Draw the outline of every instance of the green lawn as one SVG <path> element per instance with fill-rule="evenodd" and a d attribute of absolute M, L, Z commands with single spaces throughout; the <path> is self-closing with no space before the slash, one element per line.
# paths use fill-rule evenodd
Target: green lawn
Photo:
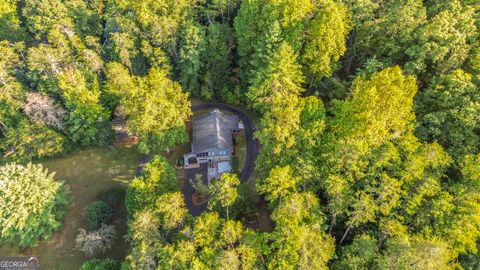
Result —
<path fill-rule="evenodd" d="M 232 159 L 232 165 L 234 172 L 240 173 L 243 168 L 245 164 L 246 160 L 246 139 L 244 131 L 241 131 L 240 133 L 234 136 L 235 150 L 235 154 Z"/>
<path fill-rule="evenodd" d="M 72 200 L 63 222 L 63 226 L 49 241 L 43 242 L 37 247 L 24 250 L 17 250 L 5 247 L 0 247 L 0 254 L 4 256 L 13 255 L 34 255 L 39 257 L 42 269 L 55 270 L 64 270 L 78 269 L 85 259 L 83 253 L 74 250 L 74 240 L 80 228 L 85 228 L 85 209 L 91 202 L 95 200 L 100 192 L 113 188 L 126 188 L 129 182 L 133 177 L 139 162 L 139 156 L 134 149 L 112 149 L 97 148 L 76 152 L 66 157 L 40 162 L 51 172 L 55 172 L 55 180 L 64 180 L 70 191 Z M 118 235 L 114 248 L 108 251 L 103 257 L 109 257 L 117 259 L 123 259 L 126 247 L 123 236 L 126 232 L 126 212 L 122 201 L 113 221 Z"/>

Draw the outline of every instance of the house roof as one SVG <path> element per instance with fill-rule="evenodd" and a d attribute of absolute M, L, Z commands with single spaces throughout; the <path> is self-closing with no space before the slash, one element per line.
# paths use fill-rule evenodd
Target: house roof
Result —
<path fill-rule="evenodd" d="M 216 149 L 223 149 L 229 151 L 229 153 L 233 152 L 232 131 L 238 128 L 238 119 L 236 115 L 226 115 L 218 110 L 216 109 L 211 112 L 193 119 L 192 149 L 192 153 L 198 153 L 207 152 Z"/>

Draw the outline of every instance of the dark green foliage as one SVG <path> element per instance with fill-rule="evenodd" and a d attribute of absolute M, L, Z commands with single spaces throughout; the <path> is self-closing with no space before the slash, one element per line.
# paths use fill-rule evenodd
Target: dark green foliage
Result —
<path fill-rule="evenodd" d="M 93 231 L 98 229 L 104 224 L 109 224 L 112 219 L 113 215 L 113 210 L 107 202 L 101 201 L 93 201 L 88 207 L 86 213 L 86 220 L 88 229 Z"/>
<path fill-rule="evenodd" d="M 467 73 L 462 70 L 455 70 L 454 72 L 434 78 L 428 87 L 418 95 L 416 102 L 416 111 L 418 118 L 416 132 L 421 139 L 428 141 L 436 140 L 450 152 L 454 158 L 460 158 L 467 154 L 478 153 L 480 149 L 480 108 L 480 89 L 473 81 L 472 75 Z"/>
<path fill-rule="evenodd" d="M 238 220 L 251 218 L 255 213 L 257 205 L 260 201 L 260 197 L 255 188 L 255 183 L 252 181 L 248 181 L 250 182 L 240 184 L 237 189 L 238 191 L 238 196 L 234 204 L 232 205 L 230 210 L 232 218 Z"/>
<path fill-rule="evenodd" d="M 118 207 L 124 203 L 124 200 L 126 192 L 125 189 L 121 188 L 112 188 L 103 191 L 97 195 L 97 200 L 105 202 L 111 207 L 115 209 L 117 207 Z"/>
<path fill-rule="evenodd" d="M 80 268 L 80 270 L 120 270 L 121 268 L 121 262 L 116 260 L 110 259 L 101 260 L 99 259 L 93 259 L 88 261 L 84 262 Z"/>

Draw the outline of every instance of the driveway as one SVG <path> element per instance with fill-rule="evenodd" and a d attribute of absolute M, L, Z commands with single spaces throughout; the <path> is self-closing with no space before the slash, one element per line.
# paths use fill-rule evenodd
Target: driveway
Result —
<path fill-rule="evenodd" d="M 192 215 L 197 216 L 201 214 L 206 209 L 207 205 L 206 203 L 199 205 L 195 205 L 192 200 L 192 196 L 196 192 L 190 182 L 190 179 L 194 180 L 197 173 L 203 175 L 203 181 L 206 185 L 207 179 L 207 164 L 205 163 L 201 164 L 199 168 L 193 168 L 185 170 L 184 177 L 184 183 L 182 188 L 182 192 L 184 197 L 185 203 L 187 208 Z"/>
<path fill-rule="evenodd" d="M 241 110 L 234 106 L 222 103 L 215 103 L 211 102 L 198 105 L 192 106 L 192 112 L 211 109 L 217 109 L 230 112 L 237 115 L 244 125 L 246 140 L 246 158 L 244 166 L 242 170 L 239 174 L 239 180 L 243 183 L 249 180 L 253 173 L 257 156 L 259 152 L 259 145 L 258 140 L 254 138 L 255 126 L 252 120 Z M 200 173 L 206 176 L 206 163 L 205 165 L 197 169 L 191 169 L 185 170 L 185 179 L 182 191 L 187 208 L 193 216 L 199 216 L 206 208 L 207 204 L 197 205 L 193 204 L 192 197 L 195 191 L 187 179 L 193 179 L 196 173 Z M 150 160 L 150 156 L 146 155 L 141 158 L 141 162 L 137 170 L 136 176 L 141 174 L 144 165 Z"/>
<path fill-rule="evenodd" d="M 239 179 L 242 183 L 248 181 L 252 175 L 255 167 L 256 158 L 259 152 L 259 145 L 258 140 L 254 138 L 254 134 L 255 130 L 253 121 L 242 111 L 235 107 L 227 104 L 219 103 L 205 103 L 191 107 L 193 112 L 210 109 L 217 109 L 230 112 L 237 115 L 244 125 L 246 140 L 246 157 L 245 164 L 242 170 L 239 174 Z M 207 203 L 197 206 L 192 203 L 192 196 L 195 191 L 187 179 L 193 178 L 195 174 L 207 169 L 205 164 L 205 168 L 193 169 L 185 170 L 185 179 L 182 191 L 186 205 L 192 215 L 197 216 L 201 214 L 206 209 Z M 190 175 L 190 178 L 186 177 Z"/>

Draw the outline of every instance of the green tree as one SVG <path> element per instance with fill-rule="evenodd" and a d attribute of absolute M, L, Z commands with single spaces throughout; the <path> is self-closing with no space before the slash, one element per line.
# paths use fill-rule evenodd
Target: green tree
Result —
<path fill-rule="evenodd" d="M 99 259 L 93 259 L 88 261 L 84 262 L 80 268 L 80 270 L 116 270 L 121 269 L 121 262 L 116 260 L 110 259 L 101 260 Z"/>
<path fill-rule="evenodd" d="M 129 224 L 130 229 L 128 237 L 132 243 L 132 250 L 125 260 L 129 263 L 130 268 L 135 269 L 156 269 L 156 262 L 155 253 L 161 240 L 161 236 L 158 229 L 161 224 L 158 217 L 153 210 L 145 210 L 136 212 Z"/>
<path fill-rule="evenodd" d="M 336 103 L 334 110 L 335 118 L 333 121 L 332 128 L 338 134 L 337 136 L 346 138 L 347 144 L 354 145 L 365 149 L 369 146 L 377 146 L 389 140 L 398 138 L 404 134 L 415 116 L 412 111 L 413 101 L 413 97 L 417 91 L 416 79 L 412 76 L 404 76 L 399 66 L 391 68 L 387 68 L 372 75 L 370 79 L 366 79 L 358 76 L 353 83 L 351 89 L 351 97 L 345 101 Z"/>
<path fill-rule="evenodd" d="M 24 5 L 25 5 L 22 11 L 23 15 L 26 19 L 26 25 L 29 32 L 33 34 L 37 38 L 41 38 L 42 35 L 45 35 L 51 30 L 58 26 L 63 25 L 67 27 L 71 27 L 71 22 L 67 13 L 67 8 L 63 2 L 58 0 L 42 0 L 38 1 L 32 0 L 27 0 Z"/>
<path fill-rule="evenodd" d="M 218 203 L 222 207 L 226 208 L 226 213 L 227 221 L 229 218 L 229 207 L 234 203 L 238 196 L 237 186 L 241 183 L 240 182 L 237 175 L 228 173 L 223 173 L 219 180 L 214 180 L 209 186 L 210 199 L 208 203 L 208 207 L 211 211 Z"/>
<path fill-rule="evenodd" d="M 9 125 L 4 128 L 2 133 L 4 137 L 0 141 L 0 160 L 4 162 L 9 161 L 23 162 L 53 156 L 62 152 L 64 148 L 65 138 L 53 130 L 47 127 L 30 123 L 27 119 L 20 117 L 14 121 L 17 121 L 16 125 Z"/>
<path fill-rule="evenodd" d="M 351 244 L 342 248 L 339 258 L 333 265 L 333 269 L 346 269 L 351 270 L 355 269 L 360 270 L 365 270 L 374 268 L 375 261 L 379 255 L 379 249 L 377 241 L 371 236 L 367 234 L 361 234 L 363 235 L 356 236 Z"/>
<path fill-rule="evenodd" d="M 251 85 L 248 91 L 247 96 L 250 100 L 253 107 L 263 111 L 270 106 L 271 106 L 273 97 L 278 96 L 284 98 L 293 95 L 298 95 L 304 91 L 301 85 L 304 81 L 304 77 L 301 70 L 301 66 L 297 62 L 297 56 L 291 47 L 291 46 L 284 42 L 279 47 L 272 56 L 265 68 L 256 72 L 256 77 L 251 80 Z"/>
<path fill-rule="evenodd" d="M 98 230 L 104 224 L 108 224 L 111 220 L 113 216 L 113 209 L 106 202 L 102 201 L 94 201 L 88 206 L 86 214 L 87 221 L 87 225 L 89 230 Z"/>
<path fill-rule="evenodd" d="M 171 192 L 163 194 L 159 197 L 156 203 L 156 208 L 157 212 L 161 215 L 161 221 L 163 226 L 167 229 L 173 229 L 181 226 L 188 212 L 186 208 L 183 196 L 180 192 Z"/>
<path fill-rule="evenodd" d="M 419 74 L 429 77 L 450 72 L 455 69 L 460 68 L 467 58 L 472 46 L 471 42 L 476 35 L 477 30 L 475 24 L 473 7 L 463 6 L 458 0 L 453 0 L 447 9 L 443 10 L 430 19 L 428 23 L 424 25 L 415 32 L 415 45 L 410 47 L 406 52 L 410 60 L 405 65 L 405 72 Z"/>
<path fill-rule="evenodd" d="M 280 167 L 277 166 L 271 170 L 269 175 L 264 181 L 257 184 L 257 189 L 260 193 L 264 194 L 267 200 L 272 203 L 277 201 L 281 202 L 282 198 L 295 191 L 298 179 L 292 175 L 291 168 L 290 166 Z"/>
<path fill-rule="evenodd" d="M 205 98 L 210 99 L 212 95 L 202 95 L 200 83 L 201 78 L 201 70 L 203 67 L 203 62 L 201 58 L 206 48 L 205 34 L 205 30 L 203 26 L 191 23 L 186 25 L 185 25 L 181 36 L 179 54 L 179 63 L 177 67 L 179 71 L 179 81 L 182 85 L 184 89 L 191 93 Z"/>
<path fill-rule="evenodd" d="M 0 40 L 8 40 L 11 42 L 23 41 L 26 37 L 25 29 L 22 26 L 17 11 L 17 2 L 14 0 L 5 0 L 0 5 Z"/>
<path fill-rule="evenodd" d="M 355 3 L 355 5 L 360 5 L 365 4 L 364 8 L 370 9 L 374 6 L 371 17 L 358 23 L 354 33 L 354 41 L 352 45 L 350 55 L 355 57 L 358 64 L 363 63 L 369 59 L 375 58 L 383 62 L 387 65 L 403 64 L 408 58 L 406 51 L 416 43 L 415 36 L 416 30 L 427 21 L 427 16 L 423 1 L 415 0 L 403 0 L 401 1 L 381 1 L 378 3 L 372 3 L 375 1 L 361 1 L 361 3 Z M 364 10 L 357 12 L 365 15 Z M 358 16 L 355 11 L 353 16 Z"/>
<path fill-rule="evenodd" d="M 480 144 L 480 136 L 477 131 L 480 127 L 480 92 L 477 86 L 474 84 L 472 76 L 462 70 L 456 70 L 451 73 L 436 77 L 432 80 L 427 88 L 420 92 L 416 100 L 416 111 L 418 120 L 416 129 L 416 133 L 422 139 L 429 141 L 437 140 L 443 146 L 455 157 L 460 158 L 466 154 L 471 153 L 478 153 Z"/>
<path fill-rule="evenodd" d="M 143 77 L 132 77 L 124 67 L 117 63 L 109 63 L 107 66 L 107 88 L 109 92 L 120 97 L 120 104 L 124 106 L 125 110 L 128 115 L 128 127 L 131 132 L 139 135 L 141 140 L 140 145 L 140 150 L 147 153 L 152 152 L 156 153 L 166 150 L 179 143 L 186 141 L 188 137 L 185 130 L 185 122 L 191 115 L 190 104 L 187 93 L 183 93 L 179 84 L 169 79 L 166 69 L 152 68 L 147 76 Z"/>
<path fill-rule="evenodd" d="M 324 219 L 320 209 L 318 200 L 312 193 L 293 193 L 282 200 L 272 214 L 272 218 L 276 223 L 275 231 L 270 235 L 273 240 L 272 245 L 272 249 L 267 266 L 270 269 L 328 269 L 327 263 L 332 258 L 334 251 L 334 241 L 332 237 L 326 234 L 323 230 L 323 223 Z"/>
<path fill-rule="evenodd" d="M 107 122 L 109 119 L 108 111 L 100 104 L 100 94 L 99 83 L 96 77 L 89 83 L 83 74 L 77 70 L 68 70 L 60 75 L 58 83 L 65 101 L 66 108 L 70 111 L 67 120 L 67 130 L 69 138 L 74 142 L 78 142 L 83 145 L 104 144 L 108 143 L 108 137 L 109 131 Z"/>
<path fill-rule="evenodd" d="M 346 40 L 349 30 L 349 26 L 347 10 L 343 4 L 330 1 L 321 2 L 321 6 L 317 15 L 310 23 L 308 27 L 308 38 L 302 58 L 306 63 L 307 69 L 317 80 L 324 76 L 330 76 L 335 69 L 335 63 L 346 51 Z"/>
<path fill-rule="evenodd" d="M 437 239 L 425 239 L 421 237 L 413 237 L 409 239 L 392 239 L 386 242 L 386 249 L 378 261 L 378 267 L 381 269 L 448 269 L 454 269 L 450 261 L 452 257 L 450 252 L 449 252 L 447 244 Z"/>
<path fill-rule="evenodd" d="M 154 208 L 157 198 L 163 194 L 170 192 L 174 192 L 178 190 L 175 172 L 166 159 L 160 156 L 154 156 L 151 161 L 144 166 L 141 176 L 134 179 L 130 184 L 127 190 L 125 202 L 129 215 L 132 216 L 137 212 L 145 208 Z"/>
<path fill-rule="evenodd" d="M 53 174 L 49 174 L 41 165 L 35 165 L 29 164 L 25 166 L 12 163 L 6 165 L 0 166 L 0 184 L 2 187 L 0 191 L 0 242 L 23 247 L 32 246 L 36 246 L 39 240 L 45 240 L 49 238 L 53 232 L 61 227 L 61 220 L 68 202 L 67 195 L 62 182 L 56 182 L 53 178 Z"/>
<path fill-rule="evenodd" d="M 202 61 L 204 65 L 202 71 L 203 77 L 200 95 L 205 98 L 212 97 L 216 97 L 222 100 L 230 103 L 234 103 L 238 102 L 240 97 L 233 91 L 232 74 L 233 51 L 235 47 L 235 43 L 232 29 L 229 25 L 225 24 L 214 23 L 209 25 L 207 29 L 208 33 L 206 37 L 206 42 L 205 49 L 202 55 Z"/>

